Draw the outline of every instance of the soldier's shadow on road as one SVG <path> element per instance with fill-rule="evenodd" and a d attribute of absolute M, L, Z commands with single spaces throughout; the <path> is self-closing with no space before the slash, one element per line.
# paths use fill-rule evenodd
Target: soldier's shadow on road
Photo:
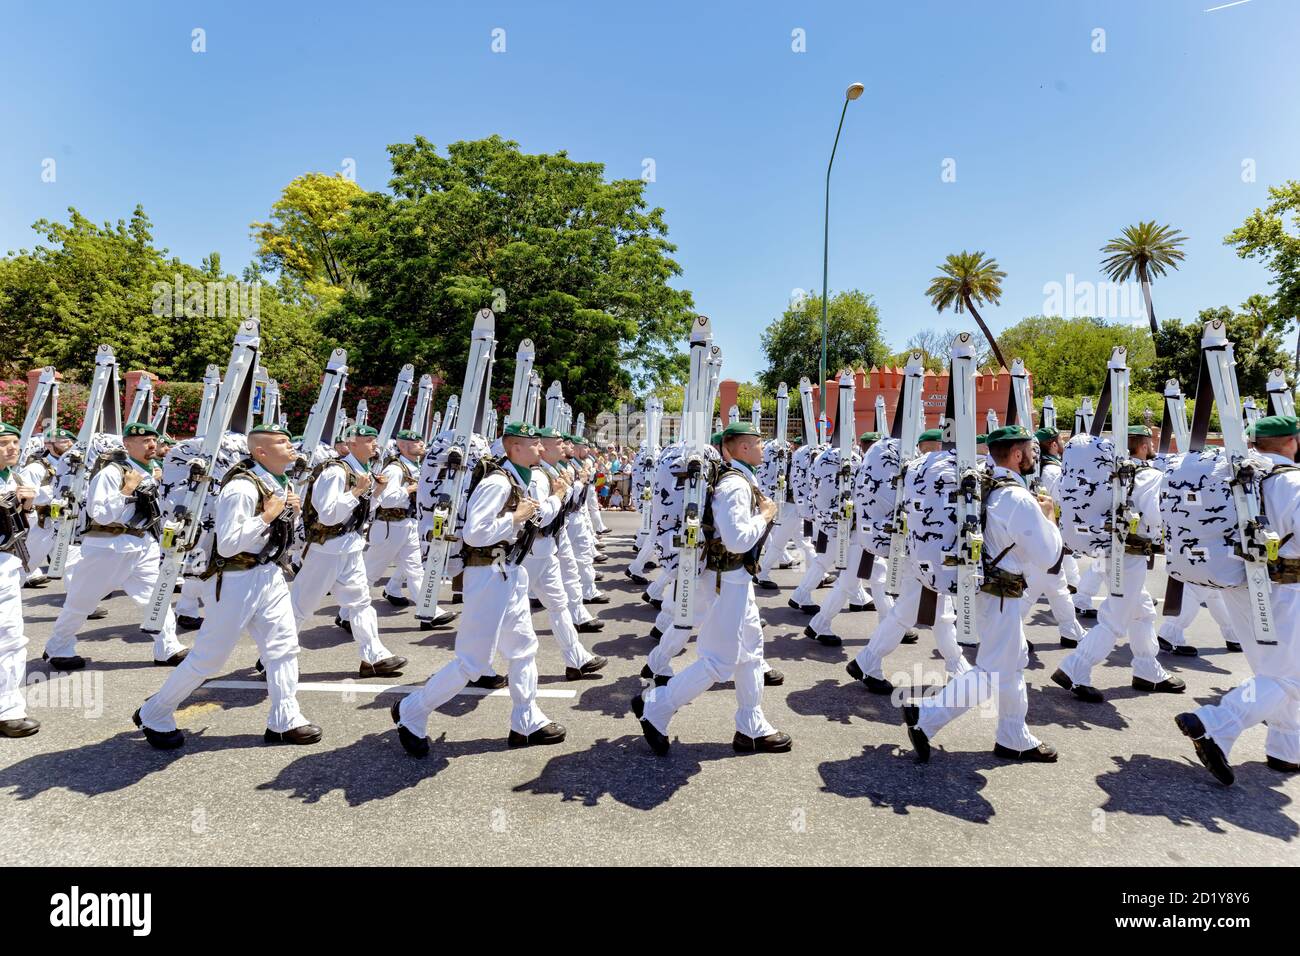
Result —
<path fill-rule="evenodd" d="M 150 746 L 134 728 L 98 742 L 66 750 L 34 755 L 17 761 L 0 770 L 0 790 L 12 789 L 12 795 L 19 799 L 30 799 L 50 790 L 62 789 L 92 797 L 128 789 L 153 774 L 167 769 L 174 761 L 205 752 L 221 752 L 265 746 L 260 734 L 224 736 L 209 735 L 202 731 L 186 731 L 185 744 L 177 750 L 161 751 Z"/>
<path fill-rule="evenodd" d="M 1163 817 L 1180 826 L 1196 826 L 1216 834 L 1229 834 L 1225 825 L 1292 842 L 1300 833 L 1300 822 L 1287 810 L 1294 801 L 1278 789 L 1288 778 L 1267 768 L 1262 762 L 1234 766 L 1238 782 L 1232 787 L 1223 787 L 1203 768 L 1192 753 L 1189 741 L 1188 754 L 1179 759 L 1169 759 L 1145 754 L 1112 757 L 1115 768 L 1099 775 L 1095 782 L 1109 797 L 1100 809 L 1147 817 Z"/>
<path fill-rule="evenodd" d="M 329 623 L 303 629 L 299 633 L 299 645 L 304 650 L 316 650 L 336 647 L 353 643 L 353 638 L 347 631 L 333 624 Z"/>
<path fill-rule="evenodd" d="M 656 645 L 654 640 L 647 634 L 624 633 L 615 635 L 599 632 L 603 639 L 596 643 L 589 645 L 593 654 L 613 659 L 634 660 L 645 659 Z M 579 634 L 580 638 L 592 636 Z"/>
<path fill-rule="evenodd" d="M 572 709 L 579 711 L 596 713 L 603 716 L 617 718 L 631 715 L 630 703 L 632 698 L 641 693 L 645 681 L 637 675 L 620 677 L 616 680 L 592 685 L 582 693 L 575 702 Z"/>
<path fill-rule="evenodd" d="M 936 751 L 929 765 L 917 765 L 910 751 L 901 751 L 894 744 L 864 746 L 860 755 L 842 760 L 822 762 L 818 767 L 823 783 L 820 791 L 848 798 L 867 798 L 874 807 L 887 808 L 900 815 L 908 815 L 912 809 L 927 808 L 968 822 L 987 824 L 995 814 L 994 806 L 980 793 L 989 781 L 980 771 L 1007 765 L 987 751 L 976 753 Z"/>
<path fill-rule="evenodd" d="M 314 750 L 288 764 L 271 780 L 256 787 L 258 791 L 284 791 L 288 797 L 307 803 L 316 803 L 333 791 L 340 790 L 349 807 L 357 807 L 373 801 L 390 798 L 445 770 L 453 758 L 506 750 L 507 745 L 504 736 L 448 743 L 445 732 L 432 741 L 429 756 L 423 759 L 409 757 L 399 743 L 396 728 L 381 733 L 369 734 L 350 744 L 329 750 Z"/>
<path fill-rule="evenodd" d="M 675 740 L 668 755 L 661 757 L 654 754 L 639 733 L 614 739 L 600 738 L 586 750 L 563 754 L 551 759 L 536 778 L 513 788 L 515 792 L 560 796 L 565 802 L 581 801 L 584 806 L 593 807 L 606 795 L 627 806 L 640 810 L 650 810 L 665 803 L 702 770 L 704 762 L 726 759 L 753 759 L 736 753 L 728 743 L 685 743 Z"/>
<path fill-rule="evenodd" d="M 783 660 L 792 661 L 811 660 L 831 664 L 846 662 L 851 656 L 843 646 L 834 647 L 824 645 L 815 640 L 804 635 L 803 630 L 809 619 L 801 619 L 796 628 L 775 622 L 764 630 L 764 657 L 770 660 Z"/>
<path fill-rule="evenodd" d="M 1100 703 L 1088 703 L 1077 699 L 1069 692 L 1052 683 L 1042 685 L 1026 685 L 1028 701 L 1027 723 L 1036 727 L 1053 725 L 1069 729 L 1090 730 L 1096 728 L 1122 730 L 1129 727 L 1129 723 L 1116 706 L 1115 701 L 1135 696 L 1141 692 L 1126 693 L 1123 689 L 1106 690 L 1106 699 Z"/>
<path fill-rule="evenodd" d="M 873 723 L 902 726 L 901 714 L 890 695 L 878 695 L 871 693 L 855 681 L 849 680 L 824 679 L 809 688 L 789 692 L 785 699 L 786 707 L 799 716 L 820 716 L 831 722 L 847 725 L 852 723 L 854 718 Z"/>

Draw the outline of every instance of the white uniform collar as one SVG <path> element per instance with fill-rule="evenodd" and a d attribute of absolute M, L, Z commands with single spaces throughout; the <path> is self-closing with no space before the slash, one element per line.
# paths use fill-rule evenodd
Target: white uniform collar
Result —
<path fill-rule="evenodd" d="M 369 473 L 369 469 L 364 465 L 350 451 L 349 454 L 342 459 L 345 462 L 350 464 L 354 470 L 363 472 L 364 473 Z"/>
<path fill-rule="evenodd" d="M 1282 455 L 1270 452 L 1263 453 L 1266 458 L 1275 464 L 1284 465 L 1296 465 L 1297 462 Z"/>
<path fill-rule="evenodd" d="M 1028 488 L 1027 482 L 1024 476 L 1018 474 L 1002 466 L 995 465 L 993 469 L 993 475 L 995 478 L 1004 476 L 1013 478 L 1023 487 Z"/>

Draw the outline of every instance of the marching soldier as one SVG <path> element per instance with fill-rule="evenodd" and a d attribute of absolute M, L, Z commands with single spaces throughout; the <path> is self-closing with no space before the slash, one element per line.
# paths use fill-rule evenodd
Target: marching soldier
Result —
<path fill-rule="evenodd" d="M 553 487 L 561 482 L 566 490 L 561 497 L 556 491 L 551 494 L 562 498 L 562 507 L 549 526 L 554 528 L 553 538 L 560 583 L 566 599 L 568 613 L 578 633 L 596 633 L 603 630 L 604 623 L 596 619 L 585 606 L 582 599 L 582 585 L 578 563 L 566 528 L 567 511 L 578 506 L 575 497 L 578 492 L 570 477 L 573 472 L 565 466 L 566 442 L 563 434 L 552 428 L 538 428 L 538 435 L 542 441 L 542 455 L 538 468 L 545 473 Z"/>
<path fill-rule="evenodd" d="M 148 604 L 160 569 L 161 551 L 156 537 L 161 513 L 158 502 L 160 470 L 153 466 L 158 430 L 144 421 L 126 425 L 122 440 L 125 451 L 102 456 L 88 485 L 86 507 L 88 523 L 77 562 L 67 568 L 65 601 L 43 652 L 52 669 L 63 671 L 84 668 L 86 660 L 76 654 L 77 632 L 102 598 L 120 588 L 141 608 Z M 175 616 L 169 607 L 163 625 L 153 643 L 154 664 L 161 666 L 177 666 L 189 652 L 177 640 Z"/>
<path fill-rule="evenodd" d="M 397 674 L 408 660 L 391 654 L 379 639 L 376 612 L 371 604 L 369 580 L 363 558 L 364 536 L 372 490 L 385 491 L 385 477 L 371 474 L 370 463 L 375 455 L 377 430 L 366 425 L 349 427 L 346 443 L 347 455 L 320 465 L 308 488 L 302 513 L 306 542 L 301 566 L 290 589 L 297 628 L 319 608 L 327 592 L 332 591 L 340 606 L 351 611 L 347 627 L 358 647 L 360 656 L 359 677 L 370 677 Z"/>
<path fill-rule="evenodd" d="M 395 436 L 398 454 L 386 463 L 381 473 L 383 487 L 375 497 L 375 509 L 364 556 L 367 580 L 373 583 L 392 566 L 393 572 L 386 584 L 383 596 L 394 607 L 408 607 L 415 602 L 401 594 L 403 584 L 415 595 L 422 593 L 424 578 L 418 529 L 418 512 L 416 500 L 420 467 L 426 445 L 420 433 L 404 429 Z"/>
<path fill-rule="evenodd" d="M 1300 471 L 1294 466 L 1300 451 L 1300 422 L 1292 415 L 1261 416 L 1254 428 L 1256 450 L 1272 462 L 1276 470 L 1263 481 L 1262 510 L 1281 541 L 1277 562 L 1270 562 L 1271 599 L 1277 644 L 1263 645 L 1249 639 L 1242 646 L 1254 675 L 1223 697 L 1218 704 L 1201 706 L 1193 712 L 1178 714 L 1175 721 L 1180 731 L 1192 740 L 1199 760 L 1222 784 L 1231 785 L 1236 779 L 1227 758 L 1241 733 L 1262 721 L 1268 725 L 1265 746 L 1267 767 L 1286 774 L 1300 773 Z M 1249 587 L 1228 588 L 1222 592 L 1232 616 L 1248 622 L 1253 612 Z"/>
<path fill-rule="evenodd" d="M 30 529 L 27 541 L 30 572 L 23 585 L 29 587 L 40 587 L 49 579 L 39 570 L 44 566 L 57 538 L 57 527 L 50 517 L 50 508 L 53 498 L 57 465 L 62 457 L 73 445 L 75 437 L 70 431 L 51 426 L 44 435 L 44 452 L 34 458 L 20 471 L 25 480 L 35 487 L 35 525 Z"/>
<path fill-rule="evenodd" d="M 543 448 L 534 425 L 510 421 L 503 432 L 504 457 L 499 460 L 484 457 L 479 466 L 481 476 L 470 493 L 461 538 L 464 563 L 464 606 L 455 642 L 455 657 L 415 692 L 400 699 L 390 710 L 402 745 L 411 756 L 424 757 L 428 754 L 427 722 L 432 711 L 460 692 L 469 681 L 491 672 L 491 660 L 498 648 L 509 664 L 508 679 L 513 704 L 508 739 L 509 746 L 557 744 L 565 740 L 566 729 L 548 719 L 537 704 L 536 638 L 532 625 L 528 596 L 528 573 L 521 561 L 529 545 L 540 503 L 528 496 L 532 469 L 538 465 Z"/>
<path fill-rule="evenodd" d="M 1123 558 L 1123 595 L 1110 595 L 1104 600 L 1098 615 L 1098 624 L 1090 630 L 1052 676 L 1053 681 L 1083 702 L 1098 703 L 1105 699 L 1102 692 L 1091 684 L 1092 670 L 1108 656 L 1121 636 L 1128 636 L 1133 655 L 1132 687 L 1146 692 L 1183 693 L 1186 683 L 1165 670 L 1158 660 L 1154 602 L 1144 586 L 1148 563 L 1163 537 L 1158 497 L 1161 472 L 1147 464 L 1156 452 L 1150 429 L 1143 425 L 1128 428 L 1128 453 L 1138 464 L 1131 497 L 1132 508 L 1141 515 L 1138 532 L 1127 536 Z M 1104 566 L 1105 556 L 1094 563 Z"/>
<path fill-rule="evenodd" d="M 132 717 L 151 745 L 160 749 L 174 749 L 184 744 L 184 735 L 175 724 L 174 711 L 192 692 L 224 666 L 242 633 L 247 631 L 258 648 L 267 679 L 270 708 L 264 740 L 269 743 L 314 744 L 322 739 L 322 731 L 302 715 L 296 698 L 299 648 L 297 623 L 283 567 L 294 538 L 294 524 L 301 505 L 284 474 L 297 458 L 288 431 L 278 426 L 266 424 L 254 426 L 248 435 L 249 458 L 232 468 L 223 479 L 215 510 L 215 537 L 206 569 L 200 575 L 206 614 L 192 650 L 154 695 Z"/>
<path fill-rule="evenodd" d="M 1027 585 L 1022 608 L 1027 617 L 1040 597 L 1046 596 L 1060 634 L 1060 643 L 1067 648 L 1075 648 L 1085 633 L 1076 616 L 1065 569 L 1067 561 L 1074 562 L 1070 549 L 1064 549 L 1060 564 L 1052 568 L 1027 565 L 1024 569 Z M 1060 451 L 1060 435 L 1054 428 L 1040 428 L 1035 434 L 1042 462 L 1040 469 L 1042 491 L 1054 500 L 1061 473 L 1060 458 L 1045 450 Z M 1034 649 L 1030 643 L 1030 652 Z"/>
<path fill-rule="evenodd" d="M 10 738 L 31 736 L 39 731 L 40 722 L 27 716 L 24 686 L 27 641 L 24 632 L 21 598 L 21 577 L 24 570 L 24 538 L 36 493 L 34 485 L 17 483 L 15 470 L 20 454 L 21 431 L 8 423 L 0 425 L 0 736 Z"/>
<path fill-rule="evenodd" d="M 543 465 L 549 456 L 558 460 L 561 441 L 559 433 L 552 428 L 533 428 L 543 444 L 542 458 L 536 467 L 531 468 L 529 494 L 539 505 L 536 521 L 539 528 L 524 562 L 530 593 L 538 599 L 549 615 L 551 628 L 565 661 L 566 680 L 579 680 L 602 669 L 608 663 L 606 658 L 594 655 L 581 644 L 571 612 L 570 597 L 564 586 L 557 550 L 557 539 L 564 521 L 563 511 L 570 491 L 567 481 L 557 473 L 553 478 Z"/>
<path fill-rule="evenodd" d="M 994 463 L 984 528 L 984 553 L 996 558 L 997 575 L 991 575 L 986 563 L 985 581 L 975 599 L 975 612 L 980 642 L 975 667 L 949 680 L 939 695 L 902 709 L 918 763 L 929 760 L 931 738 L 952 720 L 994 696 L 998 715 L 994 753 L 1002 758 L 1032 762 L 1056 762 L 1058 752 L 1032 735 L 1026 725 L 1027 694 L 1022 670 L 1028 665 L 1028 649 L 1024 634 L 1020 602 L 1024 585 L 1023 568 L 1031 564 L 1048 567 L 1057 563 L 1062 549 L 1053 502 L 1031 494 L 1024 476 L 1032 474 L 1037 446 L 1031 434 L 1020 424 L 997 428 L 986 437 Z"/>
<path fill-rule="evenodd" d="M 756 563 L 756 550 L 777 512 L 777 504 L 766 498 L 759 500 L 755 470 L 762 462 L 763 446 L 757 430 L 750 422 L 735 422 L 723 431 L 725 460 L 711 494 L 710 509 L 714 527 L 705 576 L 716 575 L 717 593 L 701 624 L 697 660 L 662 686 L 652 686 L 632 700 L 632 709 L 652 750 L 663 756 L 669 749 L 668 727 L 674 713 L 716 683 L 734 678 L 738 705 L 733 749 L 742 752 L 788 752 L 793 744 L 789 735 L 776 730 L 766 719 L 761 708 L 763 649 L 763 635 L 752 584 Z"/>

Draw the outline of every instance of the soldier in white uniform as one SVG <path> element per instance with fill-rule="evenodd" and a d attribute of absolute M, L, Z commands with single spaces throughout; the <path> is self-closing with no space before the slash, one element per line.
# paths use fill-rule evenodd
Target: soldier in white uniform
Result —
<path fill-rule="evenodd" d="M 558 554 L 557 537 L 561 533 L 564 520 L 563 512 L 570 488 L 566 480 L 557 472 L 553 477 L 540 463 L 531 469 L 529 496 L 540 503 L 536 517 L 539 528 L 524 562 L 531 594 L 537 598 L 549 615 L 552 631 L 565 661 L 566 680 L 579 680 L 602 669 L 607 663 L 607 659 L 593 654 L 581 644 L 572 614 L 570 595 L 565 588 Z M 543 462 L 548 454 L 556 455 L 561 442 L 560 433 L 551 427 L 534 429 L 543 444 Z"/>
<path fill-rule="evenodd" d="M 403 429 L 395 437 L 398 454 L 389 460 L 382 469 L 383 488 L 375 494 L 375 509 L 363 560 L 368 581 L 374 582 L 392 566 L 393 571 L 384 588 L 385 599 L 395 607 L 409 607 L 414 601 L 401 594 L 402 585 L 406 585 L 414 596 L 423 592 L 424 575 L 418 529 L 418 512 L 416 500 L 420 468 L 425 449 L 423 438 L 418 432 Z"/>
<path fill-rule="evenodd" d="M 797 449 L 792 457 L 791 479 L 799 515 L 803 523 L 803 536 L 816 538 L 822 529 L 817 526 L 815 515 L 815 490 L 812 473 L 814 462 L 829 446 L 825 442 L 814 445 L 806 445 Z M 804 575 L 788 601 L 789 606 L 811 616 L 818 612 L 819 606 L 813 603 L 813 591 L 826 583 L 833 566 L 833 555 L 828 548 L 818 551 L 815 544 L 809 543 L 805 550 L 806 556 Z"/>
<path fill-rule="evenodd" d="M 588 604 L 608 604 L 611 598 L 598 591 L 594 566 L 597 561 L 597 549 L 586 511 L 586 498 L 595 494 L 592 484 L 594 480 L 593 465 L 581 457 L 585 442 L 577 436 L 567 435 L 569 463 L 573 475 L 574 505 L 566 514 L 565 527 L 573 551 L 582 588 L 582 601 Z"/>
<path fill-rule="evenodd" d="M 382 476 L 371 475 L 370 462 L 374 458 L 377 430 L 369 426 L 351 426 L 348 430 L 346 457 L 325 462 L 309 485 L 304 510 L 304 526 L 307 540 L 301 566 L 290 589 L 297 627 L 301 629 L 305 620 L 319 608 L 327 592 L 332 592 L 340 607 L 346 606 L 350 612 L 347 627 L 357 645 L 360 656 L 359 677 L 398 674 L 408 659 L 391 654 L 380 640 L 363 555 L 366 542 L 363 534 L 369 511 L 372 488 L 383 494 L 386 484 Z"/>
<path fill-rule="evenodd" d="M 161 552 L 157 538 L 160 511 L 157 499 L 161 472 L 153 465 L 158 431 L 149 423 L 137 422 L 126 425 L 123 435 L 124 451 L 102 457 L 88 486 L 85 512 L 88 522 L 81 547 L 81 558 L 66 570 L 66 597 L 43 654 L 54 671 L 82 669 L 87 662 L 76 653 L 77 632 L 102 599 L 114 590 L 122 588 L 141 609 L 148 604 L 160 570 Z M 169 607 L 162 627 L 154 639 L 153 660 L 159 666 L 177 666 L 188 652 L 177 639 L 175 615 Z"/>
<path fill-rule="evenodd" d="M 32 459 L 19 471 L 24 480 L 36 489 L 34 499 L 35 521 L 29 531 L 27 542 L 31 572 L 25 577 L 24 586 L 38 587 L 48 580 L 39 569 L 44 567 L 57 537 L 57 526 L 50 516 L 50 508 L 53 498 L 57 466 L 61 458 L 73 445 L 75 438 L 71 431 L 51 427 L 44 435 L 44 453 Z"/>
<path fill-rule="evenodd" d="M 1066 548 L 1058 566 L 1051 568 L 1028 565 L 1024 568 L 1027 586 L 1022 605 L 1027 617 L 1041 596 L 1046 596 L 1059 631 L 1061 644 L 1067 648 L 1075 648 L 1085 635 L 1084 629 L 1078 622 L 1065 569 L 1067 560 L 1073 562 L 1072 553 Z M 1043 427 L 1035 433 L 1041 457 L 1040 480 L 1042 490 L 1054 500 L 1062 472 L 1059 456 L 1051 453 L 1060 450 L 1060 435 L 1055 429 Z"/>
<path fill-rule="evenodd" d="M 464 562 L 464 608 L 455 642 L 455 657 L 420 688 L 391 706 L 391 716 L 398 726 L 400 743 L 413 757 L 428 755 L 427 723 L 432 711 L 460 692 L 470 681 L 490 672 L 492 657 L 498 649 L 506 659 L 512 705 L 508 745 L 519 746 L 561 743 L 567 734 L 562 726 L 549 720 L 537 704 L 537 641 L 532 625 L 528 594 L 528 573 L 521 562 L 536 527 L 533 521 L 540 503 L 528 496 L 532 469 L 540 463 L 542 446 L 534 425 L 510 421 L 503 431 L 504 458 L 480 461 L 481 474 L 470 495 L 461 534 Z"/>
<path fill-rule="evenodd" d="M 40 722 L 27 716 L 24 683 L 27 640 L 24 633 L 21 599 L 21 583 L 26 527 L 34 507 L 36 488 L 30 484 L 18 485 L 15 470 L 20 453 L 21 431 L 8 423 L 0 425 L 0 737 L 15 738 L 30 736 L 39 731 Z"/>
<path fill-rule="evenodd" d="M 994 753 L 1002 758 L 1033 762 L 1055 762 L 1057 750 L 1039 741 L 1026 727 L 1027 695 L 1023 674 L 1029 658 L 1022 622 L 1023 567 L 1032 564 L 1048 567 L 1057 563 L 1063 548 L 1052 500 L 1032 495 L 1024 476 L 1032 474 L 1037 445 L 1025 427 L 1011 424 L 994 430 L 986 437 L 994 462 L 992 488 L 987 497 L 984 537 L 985 579 L 975 599 L 976 627 L 980 638 L 975 667 L 951 679 L 937 696 L 924 698 L 919 707 L 909 704 L 902 709 L 918 762 L 929 760 L 931 738 L 952 720 L 994 696 L 998 715 Z"/>
<path fill-rule="evenodd" d="M 716 595 L 700 627 L 697 660 L 662 686 L 652 686 L 633 699 L 632 707 L 649 744 L 656 754 L 665 755 L 669 749 L 668 726 L 675 712 L 718 682 L 734 678 L 738 704 L 733 746 L 738 752 L 789 752 L 792 739 L 769 724 L 761 709 L 763 652 L 761 627 L 752 582 L 759 547 L 778 506 L 766 497 L 759 501 L 755 470 L 762 462 L 763 448 L 757 429 L 749 422 L 735 422 L 722 432 L 726 459 L 711 493 L 710 510 L 714 528 L 706 552 L 705 590 L 711 577 L 715 580 Z"/>
<path fill-rule="evenodd" d="M 174 711 L 198 686 L 221 670 L 244 631 L 251 635 L 266 671 L 270 707 L 264 739 L 268 743 L 312 744 L 322 739 L 322 731 L 301 714 L 296 697 L 298 678 L 298 630 L 283 565 L 293 541 L 295 520 L 301 504 L 284 474 L 297 457 L 287 431 L 275 425 L 258 425 L 248 434 L 249 459 L 233 467 L 223 479 L 215 510 L 214 552 L 201 576 L 202 598 L 206 613 L 192 652 L 135 714 L 133 720 L 156 749 L 175 749 L 184 743 L 184 734 L 176 726 Z"/>
<path fill-rule="evenodd" d="M 1103 693 L 1092 685 L 1092 669 L 1106 659 L 1121 636 L 1128 635 L 1133 656 L 1132 687 L 1146 692 L 1183 693 L 1186 683 L 1166 671 L 1157 659 L 1156 614 L 1153 600 L 1144 587 L 1149 561 L 1164 539 L 1157 495 L 1162 472 L 1147 464 L 1156 452 L 1150 428 L 1140 425 L 1129 427 L 1128 444 L 1129 454 L 1138 464 L 1131 493 L 1130 507 L 1140 515 L 1139 532 L 1128 536 L 1123 559 L 1123 596 L 1108 595 L 1099 612 L 1098 621 L 1052 676 L 1053 681 L 1082 701 L 1093 703 L 1104 701 Z M 1096 562 L 1104 566 L 1104 556 Z"/>
<path fill-rule="evenodd" d="M 1278 560 L 1270 565 L 1272 614 L 1278 643 L 1264 646 L 1248 638 L 1242 646 L 1254 675 L 1223 697 L 1218 704 L 1201 706 L 1194 712 L 1180 714 L 1174 719 L 1180 731 L 1192 739 L 1199 759 L 1224 785 L 1231 785 L 1235 777 L 1227 758 L 1242 732 L 1260 723 L 1267 723 L 1265 746 L 1267 767 L 1286 774 L 1300 773 L 1300 472 L 1295 465 L 1300 452 L 1300 424 L 1295 416 L 1265 416 L 1255 422 L 1255 449 L 1269 459 L 1277 471 L 1264 479 L 1262 508 L 1271 529 L 1281 537 Z M 1249 620 L 1253 612 L 1248 586 L 1227 589 L 1222 593 L 1232 615 L 1243 622 Z"/>
<path fill-rule="evenodd" d="M 812 560 L 812 548 L 804 536 L 802 522 L 791 479 L 793 455 L 798 443 L 798 438 L 793 444 L 778 438 L 769 440 L 765 446 L 763 467 L 759 471 L 760 489 L 779 505 L 779 515 L 765 546 L 756 577 L 757 587 L 767 590 L 778 590 L 779 586 L 771 577 L 772 571 L 789 565 L 787 546 L 792 545 L 798 548 L 805 561 Z M 784 467 L 784 476 L 777 474 L 777 467 Z M 778 443 L 784 446 L 784 455 L 780 454 Z"/>

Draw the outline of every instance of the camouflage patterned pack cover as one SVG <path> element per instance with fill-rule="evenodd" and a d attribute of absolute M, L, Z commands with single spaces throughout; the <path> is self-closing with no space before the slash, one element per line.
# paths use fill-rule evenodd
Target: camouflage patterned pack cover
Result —
<path fill-rule="evenodd" d="M 957 509 L 955 495 L 959 486 L 955 453 L 948 451 L 935 451 L 924 455 L 909 466 L 903 489 L 907 519 L 907 545 L 922 584 L 941 594 L 955 594 L 957 589 L 956 571 Z M 950 558 L 953 564 L 944 564 Z"/>
<path fill-rule="evenodd" d="M 420 532 L 427 530 L 427 522 L 435 501 L 435 495 L 440 489 L 444 480 L 443 471 L 447 463 L 447 457 L 455 439 L 455 430 L 442 430 L 428 443 L 421 467 L 417 497 L 417 504 L 421 512 Z M 491 446 L 485 437 L 474 433 L 468 441 L 466 466 L 471 476 L 482 458 L 491 455 Z M 455 543 L 449 553 L 446 572 L 448 576 L 455 576 L 463 570 L 459 543 Z M 457 517 L 457 527 L 463 527 L 469 498 L 467 493 L 462 496 Z M 467 479 L 464 487 L 468 492 L 469 484 Z"/>
<path fill-rule="evenodd" d="M 1065 448 L 1057 497 L 1061 509 L 1060 530 L 1066 546 L 1077 552 L 1094 555 L 1109 549 L 1112 534 L 1106 530 L 1107 518 L 1112 506 L 1111 480 L 1116 464 L 1115 446 L 1110 438 L 1081 433 L 1071 438 Z"/>
<path fill-rule="evenodd" d="M 813 499 L 814 491 L 810 472 L 816 456 L 830 446 L 826 444 L 800 446 L 792 456 L 790 484 L 800 517 L 805 520 L 813 520 Z"/>
<path fill-rule="evenodd" d="M 895 482 L 900 464 L 900 440 L 895 438 L 888 438 L 876 442 L 868 449 L 854 475 L 854 496 L 860 524 L 865 533 L 867 550 L 883 558 L 889 555 L 891 536 L 884 528 L 891 522 L 898 491 Z"/>
<path fill-rule="evenodd" d="M 829 536 L 833 536 L 840 516 L 837 493 L 836 478 L 841 466 L 842 452 L 838 447 L 828 447 L 817 456 L 810 471 L 813 492 L 812 496 L 814 519 L 823 531 Z M 850 458 L 850 468 L 856 470 L 861 462 L 861 454 L 855 445 Z"/>

